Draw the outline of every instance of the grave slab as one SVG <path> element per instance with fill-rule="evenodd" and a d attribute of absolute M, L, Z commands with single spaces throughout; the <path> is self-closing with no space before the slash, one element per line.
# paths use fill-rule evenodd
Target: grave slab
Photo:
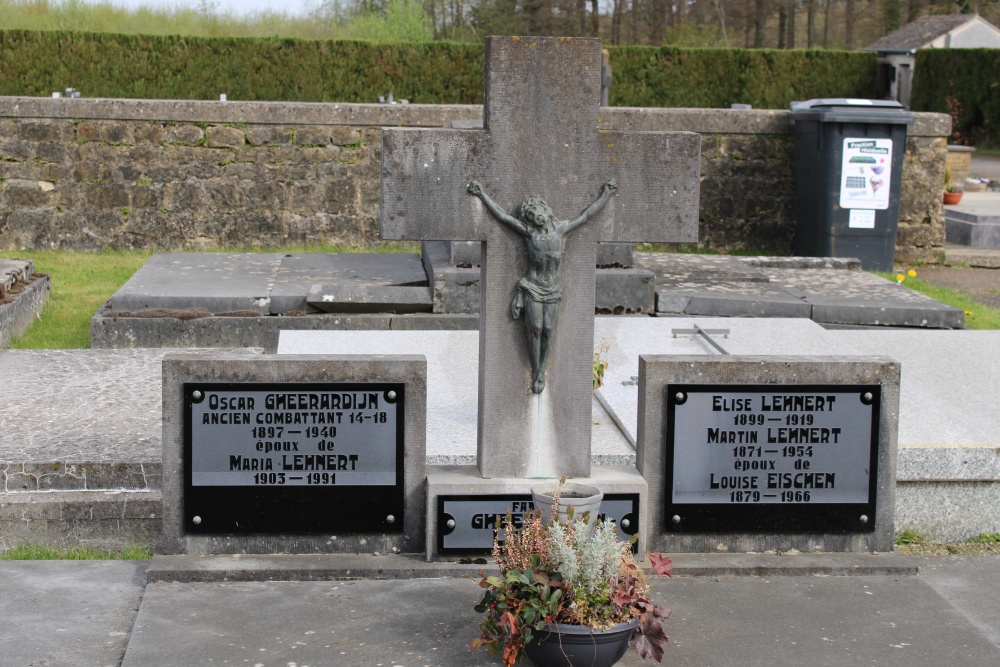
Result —
<path fill-rule="evenodd" d="M 424 241 L 422 245 L 422 255 L 426 272 L 432 286 L 434 313 L 479 313 L 481 298 L 480 291 L 479 242 L 465 242 Z M 654 313 L 655 296 L 654 274 L 648 270 L 632 266 L 631 244 L 598 244 L 598 267 L 595 280 L 595 311 L 606 314 Z M 460 256 L 469 260 L 473 253 L 464 247 L 464 242 L 476 249 L 475 263 L 457 262 L 452 257 Z"/>
<path fill-rule="evenodd" d="M 824 324 L 862 326 L 908 326 L 926 328 L 961 328 L 964 324 L 964 312 L 889 281 L 861 270 L 857 259 L 792 257 L 788 258 L 715 256 L 656 253 L 636 253 L 636 262 L 657 273 L 657 312 L 664 315 L 747 317 L 807 317 Z"/>
<path fill-rule="evenodd" d="M 51 292 L 51 278 L 47 275 L 34 274 L 33 262 L 29 260 L 0 260 L 0 349 L 6 347 L 13 338 L 24 334 L 40 315 Z"/>
<path fill-rule="evenodd" d="M 283 258 L 271 292 L 270 314 L 274 315 L 295 311 L 306 312 L 315 308 L 327 312 L 414 312 L 418 310 L 429 310 L 430 303 L 427 281 L 419 255 L 412 253 L 305 253 L 288 255 Z"/>
<path fill-rule="evenodd" d="M 0 288 L 4 291 L 9 291 L 16 283 L 30 280 L 34 272 L 34 265 L 32 260 L 8 259 L 0 258 Z"/>
<path fill-rule="evenodd" d="M 293 354 L 419 354 L 426 357 L 428 390 L 427 417 L 427 465 L 475 465 L 475 459 L 479 333 L 472 331 L 281 331 L 277 351 L 278 355 Z M 597 465 L 625 465 L 634 462 L 634 452 L 610 416 L 600 404 L 591 400 L 592 462 Z"/>
<path fill-rule="evenodd" d="M 280 254 L 252 254 L 168 253 L 155 255 L 112 296 L 109 302 L 111 310 L 122 312 L 153 310 L 183 311 L 201 309 L 214 313 L 242 311 L 254 311 L 266 314 L 270 312 L 270 296 L 284 256 Z"/>
<path fill-rule="evenodd" d="M 966 192 L 958 205 L 945 207 L 946 240 L 950 243 L 981 248 L 1000 248 L 1000 199 L 993 193 Z"/>
<path fill-rule="evenodd" d="M 657 314 L 675 315 L 735 317 L 812 318 L 812 308 L 810 304 L 782 287 L 766 282 L 744 282 L 720 280 L 709 285 L 692 282 L 679 282 L 666 285 L 657 291 Z"/>

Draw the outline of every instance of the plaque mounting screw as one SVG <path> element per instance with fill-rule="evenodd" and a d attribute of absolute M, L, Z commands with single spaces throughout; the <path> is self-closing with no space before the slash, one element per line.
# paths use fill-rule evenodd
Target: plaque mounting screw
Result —
<path fill-rule="evenodd" d="M 387 523 L 391 524 L 395 523 L 395 519 L 394 515 L 389 514 L 386 518 Z"/>
<path fill-rule="evenodd" d="M 680 524 L 681 522 L 681 517 L 678 515 L 674 515 L 672 518 L 672 522 L 675 524 Z"/>
<path fill-rule="evenodd" d="M 621 527 L 624 528 L 628 528 L 631 524 L 630 525 L 630 520 L 626 519 L 622 519 L 620 523 Z"/>
<path fill-rule="evenodd" d="M 681 404 L 685 402 L 687 397 L 685 393 L 683 392 L 677 392 L 675 395 L 675 399 L 676 403 Z"/>
<path fill-rule="evenodd" d="M 196 401 L 200 401 L 203 397 L 202 391 L 196 390 L 192 392 L 192 399 Z"/>
<path fill-rule="evenodd" d="M 387 399 L 392 400 L 396 399 L 397 395 L 395 391 L 391 391 L 387 392 Z"/>
<path fill-rule="evenodd" d="M 446 526 L 451 529 L 455 528 L 456 524 L 455 520 L 454 519 L 450 519 L 446 522 Z"/>
<path fill-rule="evenodd" d="M 192 518 L 192 522 L 196 525 L 200 525 L 202 523 L 202 519 L 201 517 L 196 515 Z"/>
<path fill-rule="evenodd" d="M 873 399 L 873 394 L 870 392 L 864 392 L 861 397 L 862 402 L 867 405 L 872 403 Z"/>
<path fill-rule="evenodd" d="M 860 522 L 863 524 L 867 524 L 869 519 L 867 515 L 861 515 L 860 518 Z"/>

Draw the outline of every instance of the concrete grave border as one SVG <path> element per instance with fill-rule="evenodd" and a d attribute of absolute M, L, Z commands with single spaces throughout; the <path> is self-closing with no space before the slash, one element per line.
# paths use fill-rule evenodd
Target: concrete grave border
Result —
<path fill-rule="evenodd" d="M 283 355 L 279 357 L 239 351 L 222 351 L 209 354 L 175 353 L 163 358 L 163 437 L 163 533 L 156 552 L 166 554 L 303 553 L 422 552 L 424 547 L 426 487 L 426 359 L 419 355 Z M 403 382 L 406 386 L 404 477 L 404 531 L 400 534 L 361 534 L 353 533 L 294 535 L 191 535 L 185 533 L 182 513 L 184 481 L 183 384 L 187 382 L 357 382 L 361 381 Z"/>
<path fill-rule="evenodd" d="M 645 526 L 648 548 L 653 551 L 682 552 L 713 552 L 814 551 L 891 552 L 893 548 L 899 404 L 900 363 L 887 357 L 863 356 L 744 356 L 639 355 L 639 391 L 636 466 L 648 483 Z M 882 384 L 879 432 L 875 528 L 872 533 L 832 534 L 705 533 L 680 535 L 660 532 L 658 527 L 663 525 L 665 486 L 663 467 L 667 426 L 663 400 L 665 387 L 670 383 L 705 384 Z"/>

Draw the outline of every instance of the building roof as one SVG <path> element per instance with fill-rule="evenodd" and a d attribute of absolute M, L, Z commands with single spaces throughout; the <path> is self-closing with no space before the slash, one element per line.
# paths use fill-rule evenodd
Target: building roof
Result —
<path fill-rule="evenodd" d="M 952 14 L 946 15 L 926 16 L 904 26 L 884 36 L 878 40 L 866 46 L 861 50 L 888 51 L 913 51 L 925 46 L 937 38 L 965 24 L 980 19 L 976 14 Z"/>

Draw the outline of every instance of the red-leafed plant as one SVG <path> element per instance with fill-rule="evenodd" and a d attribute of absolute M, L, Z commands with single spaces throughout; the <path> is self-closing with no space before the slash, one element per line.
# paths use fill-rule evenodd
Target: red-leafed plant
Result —
<path fill-rule="evenodd" d="M 502 653 L 503 664 L 509 667 L 519 662 L 525 645 L 548 624 L 576 624 L 602 629 L 637 619 L 638 624 L 629 644 L 641 657 L 661 661 L 667 640 L 662 626 L 671 611 L 651 601 L 645 573 L 634 560 L 630 544 L 617 539 L 613 523 L 599 523 L 592 537 L 586 535 L 585 518 L 573 520 L 572 511 L 565 522 L 542 523 L 540 512 L 535 511 L 518 529 L 508 517 L 501 542 L 498 535 L 494 542 L 493 557 L 500 569 L 500 576 L 484 576 L 479 584 L 485 590 L 475 611 L 483 614 L 480 636 L 471 642 L 473 650 L 483 645 L 493 654 Z M 649 554 L 650 565 L 657 574 L 671 576 L 672 562 L 661 554 Z"/>

